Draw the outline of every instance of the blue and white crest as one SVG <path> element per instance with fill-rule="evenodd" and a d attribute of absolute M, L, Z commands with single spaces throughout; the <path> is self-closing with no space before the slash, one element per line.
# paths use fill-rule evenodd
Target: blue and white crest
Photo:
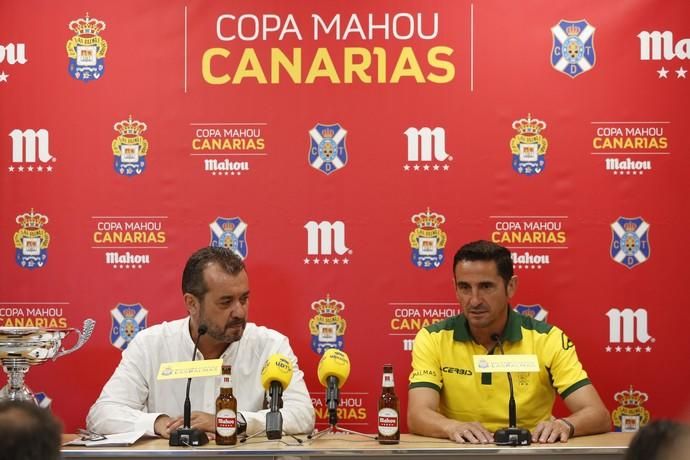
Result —
<path fill-rule="evenodd" d="M 66 48 L 69 60 L 68 71 L 73 78 L 86 82 L 99 79 L 102 77 L 104 70 L 104 62 L 107 49 L 107 42 L 98 34 L 107 27 L 104 21 L 93 18 L 89 18 L 88 13 L 85 18 L 80 18 L 69 23 L 69 27 L 75 34 L 66 44 Z"/>
<path fill-rule="evenodd" d="M 112 324 L 110 339 L 113 346 L 122 350 L 126 349 L 129 344 L 139 331 L 146 328 L 146 322 L 148 311 L 140 304 L 135 304 L 131 305 L 125 304 L 118 304 L 117 307 L 111 310 Z"/>
<path fill-rule="evenodd" d="M 50 409 L 52 403 L 52 399 L 44 392 L 37 392 L 39 393 L 35 393 L 35 398 L 38 405 L 40 407 L 44 409 Z"/>
<path fill-rule="evenodd" d="M 246 232 L 248 225 L 239 217 L 227 218 L 219 217 L 209 224 L 211 233 L 211 237 L 210 246 L 215 247 L 225 247 L 230 249 L 236 254 L 243 259 L 247 258 L 248 249 L 246 239 Z"/>
<path fill-rule="evenodd" d="M 345 166 L 347 162 L 347 154 L 345 142 L 345 138 L 347 131 L 338 124 L 330 125 L 317 124 L 310 132 L 310 140 L 309 161 L 310 165 L 328 175 Z"/>
<path fill-rule="evenodd" d="M 518 313 L 535 319 L 541 321 L 545 321 L 548 314 L 548 311 L 538 304 L 529 305 L 519 304 L 513 309 Z"/>
<path fill-rule="evenodd" d="M 619 217 L 616 221 L 611 224 L 612 234 L 612 240 L 610 250 L 610 254 L 613 260 L 631 269 L 639 264 L 647 261 L 650 256 L 650 244 L 648 236 L 650 224 L 641 217 L 628 218 L 624 217 Z"/>
<path fill-rule="evenodd" d="M 582 73 L 592 69 L 595 64 L 595 52 L 593 40 L 594 36 L 595 28 L 585 20 L 575 21 L 571 21 L 561 20 L 559 23 L 551 28 L 553 39 L 553 45 L 551 53 L 551 63 L 554 68 L 560 72 L 564 73 L 572 78 L 576 77 Z"/>
<path fill-rule="evenodd" d="M 47 216 L 36 212 L 33 209 L 28 213 L 21 214 L 16 217 L 16 222 L 21 227 L 18 231 L 14 233 L 15 257 L 16 262 L 20 267 L 29 269 L 42 268 L 47 262 L 48 253 L 48 248 L 50 241 L 50 234 L 42 227 L 47 224 L 49 220 Z"/>

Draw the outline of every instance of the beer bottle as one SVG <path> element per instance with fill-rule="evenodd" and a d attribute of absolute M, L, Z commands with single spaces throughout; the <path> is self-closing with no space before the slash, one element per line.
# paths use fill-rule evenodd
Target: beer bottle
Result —
<path fill-rule="evenodd" d="M 216 437 L 215 441 L 217 445 L 235 445 L 237 442 L 237 434 L 236 430 L 237 424 L 237 401 L 233 394 L 231 376 L 231 366 L 223 365 L 222 371 L 219 395 L 216 400 L 216 418 L 215 422 L 216 430 Z"/>
<path fill-rule="evenodd" d="M 378 434 L 377 438 L 380 444 L 395 444 L 399 443 L 400 436 L 399 419 L 399 400 L 395 393 L 393 367 L 391 364 L 385 364 L 383 370 L 382 393 L 378 403 Z"/>

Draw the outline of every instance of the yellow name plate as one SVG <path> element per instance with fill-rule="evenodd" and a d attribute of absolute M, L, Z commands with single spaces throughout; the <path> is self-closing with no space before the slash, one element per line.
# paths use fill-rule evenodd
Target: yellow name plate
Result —
<path fill-rule="evenodd" d="M 216 376 L 221 374 L 221 370 L 223 359 L 208 359 L 210 360 L 187 361 L 181 362 L 161 363 L 157 378 L 159 380 L 201 377 Z"/>
<path fill-rule="evenodd" d="M 475 372 L 482 373 L 509 372 L 539 372 L 539 363 L 536 355 L 532 354 L 521 354 L 517 355 L 474 355 L 474 362 Z"/>

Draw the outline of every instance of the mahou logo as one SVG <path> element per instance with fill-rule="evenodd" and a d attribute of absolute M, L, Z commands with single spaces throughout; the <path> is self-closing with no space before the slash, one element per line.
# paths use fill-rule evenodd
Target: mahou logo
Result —
<path fill-rule="evenodd" d="M 648 334 L 648 313 L 646 309 L 640 308 L 634 310 L 630 308 L 625 308 L 621 310 L 617 308 L 612 308 L 605 314 L 609 319 L 609 344 L 605 348 L 607 352 L 614 351 L 618 353 L 623 352 L 651 352 L 655 339 Z"/>
<path fill-rule="evenodd" d="M 31 173 L 52 172 L 54 168 L 53 164 L 56 162 L 56 158 L 50 153 L 49 144 L 49 132 L 45 129 L 25 129 L 27 130 L 14 129 L 8 134 L 12 141 L 12 165 L 7 168 L 10 173 Z"/>
<path fill-rule="evenodd" d="M 690 38 L 681 39 L 674 43 L 673 31 L 641 31 L 637 36 L 640 42 L 640 61 L 674 61 L 675 59 L 684 60 L 690 59 Z M 687 79 L 687 71 L 682 64 L 675 68 L 666 69 L 663 63 L 660 68 L 656 70 L 659 79 L 669 79 L 669 72 L 674 71 L 676 79 Z"/>
<path fill-rule="evenodd" d="M 13 44 L 15 43 L 10 43 L 6 44 L 0 44 L 0 64 L 8 63 L 9 65 L 24 64 L 29 61 L 26 59 L 25 44 L 21 43 Z M 8 82 L 9 75 L 2 69 L 0 72 L 0 83 L 4 83 Z"/>
<path fill-rule="evenodd" d="M 345 226 L 344 222 L 340 221 L 331 222 L 325 221 L 318 222 L 314 221 L 310 221 L 303 226 L 307 231 L 307 256 L 304 260 L 304 265 L 313 264 L 317 265 L 321 263 L 326 265 L 331 264 L 336 265 L 340 264 L 347 265 L 350 261 L 347 255 L 352 255 L 353 251 L 346 246 L 345 239 Z"/>
<path fill-rule="evenodd" d="M 424 127 L 420 129 L 411 127 L 404 132 L 407 138 L 407 161 L 402 168 L 406 171 L 448 171 L 450 168 L 449 162 L 453 161 L 453 157 L 446 152 L 445 147 L 445 130 L 441 127 L 430 128 Z"/>

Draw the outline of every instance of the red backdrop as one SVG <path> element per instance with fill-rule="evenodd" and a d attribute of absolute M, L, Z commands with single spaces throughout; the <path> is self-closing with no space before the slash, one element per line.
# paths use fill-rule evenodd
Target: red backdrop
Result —
<path fill-rule="evenodd" d="M 458 312 L 452 288 L 452 255 L 462 243 L 481 238 L 502 242 L 514 252 L 520 283 L 514 305 L 537 305 L 573 339 L 584 364 L 619 428 L 634 429 L 649 418 L 685 416 L 688 400 L 684 388 L 690 374 L 683 352 L 689 341 L 684 326 L 690 318 L 682 293 L 689 250 L 681 238 L 688 223 L 685 202 L 688 167 L 688 3 L 645 0 L 562 3 L 535 1 L 284 2 L 119 1 L 5 2 L 0 8 L 0 326 L 50 325 L 80 327 L 85 317 L 97 320 L 94 335 L 81 351 L 30 370 L 29 387 L 46 395 L 70 432 L 78 428 L 120 358 L 120 349 L 141 328 L 185 314 L 179 285 L 182 267 L 191 252 L 215 239 L 234 242 L 246 256 L 252 289 L 250 319 L 288 334 L 315 400 L 321 427 L 326 419 L 315 369 L 323 346 L 341 346 L 352 359 L 352 374 L 343 391 L 342 426 L 372 432 L 383 363 L 392 362 L 404 410 L 411 341 L 420 326 Z M 311 304 L 331 299 L 319 317 Z M 323 157 L 311 165 L 312 142 Z"/>

